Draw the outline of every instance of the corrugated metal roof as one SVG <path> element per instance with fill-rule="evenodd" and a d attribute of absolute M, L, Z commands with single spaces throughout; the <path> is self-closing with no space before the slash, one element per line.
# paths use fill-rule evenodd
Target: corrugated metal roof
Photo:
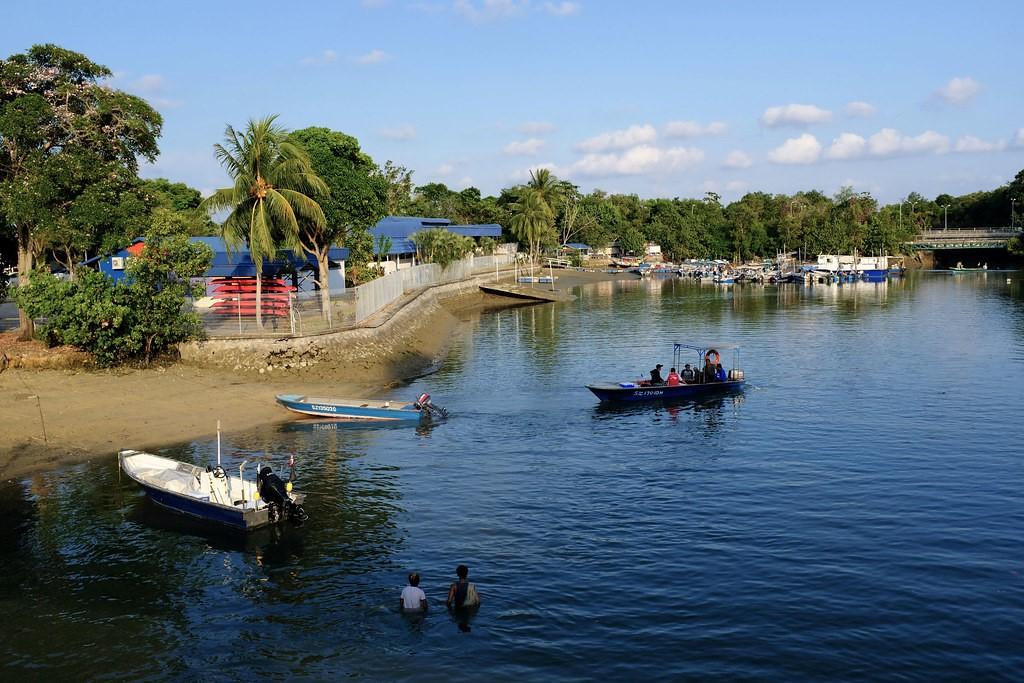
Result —
<path fill-rule="evenodd" d="M 502 226 L 498 224 L 475 224 L 471 225 L 451 225 L 446 228 L 451 231 L 458 234 L 471 237 L 500 237 L 502 233 Z"/>
<path fill-rule="evenodd" d="M 580 251 L 589 250 L 591 246 L 581 243 L 566 243 L 564 246 Z"/>
<path fill-rule="evenodd" d="M 369 230 L 374 239 L 374 254 L 378 253 L 376 241 L 379 236 L 386 236 L 391 239 L 391 246 L 388 251 L 388 255 L 395 255 L 416 253 L 415 245 L 410 238 L 417 232 L 427 229 L 443 228 L 464 236 L 475 237 L 499 237 L 502 233 L 502 227 L 497 224 L 459 225 L 452 225 L 450 220 L 441 218 L 412 217 L 404 216 L 389 216 L 382 219 Z"/>
<path fill-rule="evenodd" d="M 210 268 L 204 273 L 204 277 L 215 277 L 236 276 L 254 277 L 256 272 L 255 265 L 245 244 L 229 252 L 223 238 L 212 236 L 191 237 L 190 242 L 206 244 L 213 250 L 213 258 Z M 263 270 L 264 274 L 273 275 L 289 264 L 296 269 L 317 267 L 315 259 L 304 253 L 297 255 L 289 250 L 281 253 L 281 258 L 276 260 L 264 259 Z M 82 264 L 93 264 L 113 256 L 127 256 L 131 247 L 144 242 L 144 238 L 140 237 L 133 240 L 131 245 L 112 254 L 92 258 Z M 345 261 L 350 257 L 348 248 L 332 247 L 328 253 L 328 259 L 336 262 Z"/>
<path fill-rule="evenodd" d="M 394 238 L 406 238 L 417 231 L 429 228 L 447 227 L 452 222 L 448 219 L 438 218 L 398 216 L 387 216 L 376 223 L 369 231 L 375 238 L 382 235 Z"/>

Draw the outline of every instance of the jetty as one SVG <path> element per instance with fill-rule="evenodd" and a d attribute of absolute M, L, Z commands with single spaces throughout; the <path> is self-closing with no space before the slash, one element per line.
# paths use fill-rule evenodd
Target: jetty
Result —
<path fill-rule="evenodd" d="M 488 294 L 542 302 L 552 302 L 573 301 L 576 297 L 570 293 L 549 288 L 537 287 L 532 285 L 510 284 L 492 284 L 490 285 L 480 285 L 480 290 Z"/>

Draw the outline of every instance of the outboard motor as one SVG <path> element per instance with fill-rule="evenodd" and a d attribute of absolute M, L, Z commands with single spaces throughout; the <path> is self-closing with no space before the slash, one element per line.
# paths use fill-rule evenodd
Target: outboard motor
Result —
<path fill-rule="evenodd" d="M 297 524 L 304 522 L 308 517 L 301 505 L 296 505 L 288 494 L 285 483 L 275 474 L 269 466 L 264 466 L 257 475 L 257 480 L 259 495 L 268 504 L 270 521 L 275 523 L 282 515 Z"/>
<path fill-rule="evenodd" d="M 429 393 L 422 393 L 417 399 L 415 403 L 416 407 L 423 411 L 423 414 L 434 419 L 444 419 L 448 417 L 448 411 L 442 407 L 436 406 L 432 403 Z"/>

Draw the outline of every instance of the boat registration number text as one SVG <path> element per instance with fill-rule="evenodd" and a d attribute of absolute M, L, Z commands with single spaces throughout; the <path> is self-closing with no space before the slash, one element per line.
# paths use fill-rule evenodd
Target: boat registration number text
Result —
<path fill-rule="evenodd" d="M 337 412 L 337 407 L 333 406 L 321 405 L 312 404 L 311 409 L 320 411 L 331 412 Z"/>

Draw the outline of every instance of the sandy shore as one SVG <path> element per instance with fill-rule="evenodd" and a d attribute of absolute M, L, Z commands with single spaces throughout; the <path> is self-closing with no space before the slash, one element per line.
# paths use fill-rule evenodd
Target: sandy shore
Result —
<path fill-rule="evenodd" d="M 34 471 L 85 460 L 112 457 L 120 447 L 152 449 L 214 435 L 218 418 L 224 431 L 242 431 L 262 425 L 289 421 L 294 417 L 275 403 L 275 394 L 296 391 L 338 396 L 372 396 L 394 384 L 394 377 L 381 372 L 393 359 L 381 358 L 375 363 L 295 376 L 283 375 L 271 377 L 176 364 L 148 369 L 68 370 L 8 367 L 0 376 L 0 479 L 17 478 Z M 442 310 L 433 316 L 423 332 L 407 343 L 418 351 L 427 348 L 442 357 L 459 321 L 467 312 L 498 309 L 522 303 L 481 294 L 444 301 Z M 559 290 L 602 280 L 635 277 L 594 272 L 556 271 Z"/>

